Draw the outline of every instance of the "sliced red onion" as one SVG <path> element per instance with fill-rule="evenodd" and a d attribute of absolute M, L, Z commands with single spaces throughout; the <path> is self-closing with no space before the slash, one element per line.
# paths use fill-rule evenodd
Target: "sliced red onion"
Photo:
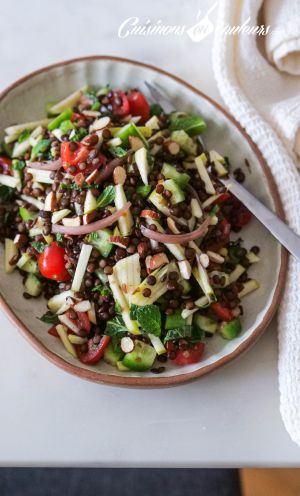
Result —
<path fill-rule="evenodd" d="M 107 179 L 113 174 L 114 170 L 117 166 L 121 166 L 125 161 L 127 158 L 127 156 L 118 158 L 120 157 L 115 158 L 102 168 L 99 172 L 95 180 L 95 184 L 99 184 L 103 182 Z"/>
<path fill-rule="evenodd" d="M 95 231 L 100 230 L 113 224 L 123 215 L 130 209 L 131 203 L 127 202 L 119 211 L 115 212 L 111 215 L 95 222 L 86 225 L 69 227 L 56 224 L 52 225 L 52 233 L 59 233 L 73 235 L 84 235 Z"/>
<path fill-rule="evenodd" d="M 182 234 L 167 234 L 154 231 L 143 226 L 141 227 L 141 231 L 144 236 L 148 238 L 162 243 L 173 244 L 183 244 L 198 238 L 202 236 L 206 231 L 211 222 L 211 217 L 209 216 L 197 229 L 191 232 Z"/>
<path fill-rule="evenodd" d="M 60 158 L 54 161 L 44 161 L 38 162 L 40 161 L 31 162 L 27 161 L 26 166 L 28 168 L 36 169 L 38 170 L 53 171 L 57 170 L 62 166 L 62 162 Z"/>

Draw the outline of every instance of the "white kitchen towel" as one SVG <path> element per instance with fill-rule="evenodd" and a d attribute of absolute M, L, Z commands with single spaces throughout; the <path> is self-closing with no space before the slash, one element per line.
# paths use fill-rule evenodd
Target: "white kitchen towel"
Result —
<path fill-rule="evenodd" d="M 277 66 L 279 70 L 284 71 L 290 74 L 300 75 L 300 0 L 264 0 L 263 7 L 263 17 L 266 24 L 273 27 L 270 33 L 266 38 L 266 52 L 269 60 Z"/>
<path fill-rule="evenodd" d="M 242 25 L 249 18 L 249 25 L 257 25 L 257 19 L 263 0 L 220 0 L 216 26 L 213 54 L 214 71 L 220 92 L 230 111 L 246 130 L 262 152 L 271 169 L 283 202 L 287 220 L 293 229 L 300 235 L 300 175 L 296 168 L 295 151 L 291 145 L 293 132 L 300 114 L 299 94 L 300 78 L 281 73 L 265 59 L 255 36 L 248 34 L 233 35 L 227 34 L 224 26 Z M 285 426 L 292 439 L 300 446 L 300 264 L 290 257 L 285 290 L 279 313 L 279 360 L 278 364 L 280 396 L 280 409 Z M 288 4 L 293 0 L 281 0 L 281 8 Z"/>

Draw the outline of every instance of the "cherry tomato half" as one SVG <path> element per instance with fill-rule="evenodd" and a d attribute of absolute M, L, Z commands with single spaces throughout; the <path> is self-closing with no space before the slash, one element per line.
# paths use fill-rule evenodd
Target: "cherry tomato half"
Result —
<path fill-rule="evenodd" d="M 2 169 L 1 173 L 5 175 L 10 175 L 11 173 L 10 169 L 12 162 L 12 160 L 4 156 L 0 156 L 0 170 Z"/>
<path fill-rule="evenodd" d="M 96 363 L 100 361 L 100 360 L 103 356 L 105 348 L 106 348 L 110 341 L 110 336 L 103 336 L 100 341 L 98 345 L 93 342 L 93 339 L 89 339 L 88 344 L 87 342 L 88 349 L 86 352 L 79 355 L 79 358 L 82 363 L 91 365 Z"/>
<path fill-rule="evenodd" d="M 78 319 L 83 329 L 88 333 L 90 332 L 91 328 L 91 323 L 88 316 L 87 312 L 77 312 Z"/>
<path fill-rule="evenodd" d="M 204 351 L 205 345 L 203 342 L 198 342 L 193 345 L 193 347 L 186 350 L 178 350 L 178 351 L 174 360 L 174 362 L 178 365 L 182 366 L 199 362 L 201 359 Z"/>
<path fill-rule="evenodd" d="M 230 308 L 225 307 L 218 302 L 217 302 L 210 304 L 210 307 L 217 316 L 223 321 L 231 321 L 234 317 Z"/>
<path fill-rule="evenodd" d="M 57 242 L 53 242 L 45 248 L 43 252 L 38 255 L 38 264 L 40 272 L 44 277 L 49 279 L 56 280 L 60 282 L 68 281 L 70 279 L 70 275 L 65 267 L 66 260 L 64 259 L 65 251 L 63 247 L 59 246 Z"/>
<path fill-rule="evenodd" d="M 128 95 L 129 106 L 130 108 L 130 112 L 133 116 L 137 116 L 137 115 L 141 116 L 141 121 L 139 122 L 143 123 L 149 119 L 150 113 L 150 108 L 148 103 L 144 95 L 138 91 L 134 90 L 132 90 Z"/>
<path fill-rule="evenodd" d="M 122 116 L 128 115 L 130 111 L 129 103 L 128 99 L 126 95 L 123 91 L 119 90 L 120 91 L 114 91 L 112 96 L 110 98 L 110 102 L 112 106 L 112 110 L 113 114 L 117 115 Z"/>
<path fill-rule="evenodd" d="M 73 172 L 72 175 L 77 175 L 80 171 L 78 166 L 80 162 L 85 162 L 88 157 L 90 150 L 87 146 L 80 142 L 63 142 L 61 145 L 61 158 L 63 163 L 63 167 L 69 172 L 68 169 L 71 165 L 76 167 L 76 171 Z M 106 158 L 103 154 L 99 152 L 95 158 L 97 158 L 97 162 L 87 165 L 83 172 L 85 175 L 89 175 L 92 171 L 100 167 L 106 163 Z"/>

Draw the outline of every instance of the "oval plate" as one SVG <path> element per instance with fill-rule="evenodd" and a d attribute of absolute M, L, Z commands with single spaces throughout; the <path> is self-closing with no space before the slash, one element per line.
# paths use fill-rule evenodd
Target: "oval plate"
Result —
<path fill-rule="evenodd" d="M 70 60 L 52 65 L 32 73 L 17 81 L 4 91 L 0 97 L 0 110 L 1 136 L 4 128 L 11 124 L 24 122 L 45 116 L 45 106 L 47 102 L 61 99 L 70 93 L 86 84 L 103 85 L 108 82 L 115 88 L 139 87 L 147 95 L 144 81 L 156 81 L 166 88 L 177 109 L 201 114 L 208 124 L 208 128 L 203 137 L 208 149 L 216 149 L 221 154 L 229 157 L 233 168 L 241 167 L 246 175 L 246 187 L 282 218 L 283 212 L 279 196 L 268 166 L 252 140 L 234 119 L 218 104 L 194 87 L 174 76 L 158 68 L 138 62 L 121 58 L 106 56 L 94 56 Z M 251 269 L 251 275 L 260 281 L 261 288 L 244 299 L 243 333 L 234 341 L 226 341 L 217 335 L 208 342 L 203 360 L 199 363 L 183 367 L 176 367 L 169 363 L 164 373 L 158 376 L 148 373 L 123 373 L 103 362 L 93 367 L 85 366 L 68 354 L 59 340 L 52 337 L 47 333 L 47 325 L 36 319 L 46 311 L 45 300 L 41 299 L 28 301 L 24 299 L 20 275 L 16 273 L 9 275 L 4 274 L 3 253 L 0 258 L 1 277 L 0 282 L 0 303 L 3 310 L 22 334 L 38 351 L 52 362 L 66 371 L 84 379 L 106 384 L 130 387 L 154 387 L 171 386 L 193 380 L 229 362 L 249 348 L 262 333 L 272 318 L 278 306 L 284 283 L 287 264 L 287 254 L 257 220 L 253 219 L 249 226 L 242 231 L 246 248 L 258 243 L 261 248 L 262 261 Z M 250 170 L 245 166 L 245 157 L 251 165 Z"/>

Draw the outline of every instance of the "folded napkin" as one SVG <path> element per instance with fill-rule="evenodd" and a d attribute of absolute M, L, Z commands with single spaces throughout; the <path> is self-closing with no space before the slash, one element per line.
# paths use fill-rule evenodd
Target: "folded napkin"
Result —
<path fill-rule="evenodd" d="M 295 164 L 300 165 L 300 148 L 295 147 L 296 136 L 300 128 L 300 77 L 281 72 L 266 59 L 263 53 L 268 51 L 273 63 L 280 67 L 280 57 L 275 52 L 279 45 L 271 43 L 265 48 L 266 40 L 249 34 L 229 35 L 223 27 L 229 25 L 234 26 L 241 25 L 249 19 L 249 25 L 255 26 L 259 23 L 258 18 L 261 13 L 263 0 L 220 0 L 215 33 L 213 56 L 214 71 L 220 92 L 230 111 L 246 130 L 260 149 L 271 169 L 283 202 L 287 221 L 296 232 L 300 235 L 300 176 Z M 280 409 L 285 426 L 292 439 L 300 446 L 300 265 L 290 256 L 285 290 L 279 313 L 279 367 Z M 272 18 L 272 22 L 277 26 L 280 19 L 284 20 L 283 12 L 294 3 L 295 9 L 294 19 L 299 18 L 299 1 L 289 0 L 268 0 L 264 7 L 265 18 Z M 281 27 L 283 35 L 287 28 L 282 23 Z M 266 13 L 272 6 L 273 12 Z M 284 44 L 286 52 L 289 44 Z M 279 17 L 276 16 L 275 6 Z"/>

